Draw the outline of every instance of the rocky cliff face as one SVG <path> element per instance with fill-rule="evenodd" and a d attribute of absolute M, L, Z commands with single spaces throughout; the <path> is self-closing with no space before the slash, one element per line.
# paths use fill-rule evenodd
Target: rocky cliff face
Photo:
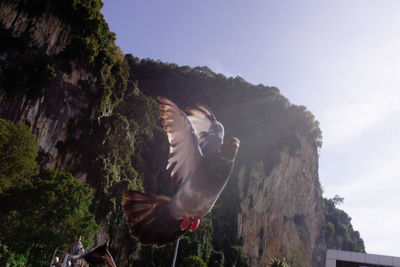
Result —
<path fill-rule="evenodd" d="M 15 122 L 23 122 L 29 125 L 32 131 L 37 137 L 40 148 L 51 157 L 48 167 L 68 172 L 74 164 L 73 155 L 61 155 L 56 147 L 57 143 L 66 141 L 69 119 L 77 119 L 87 116 L 89 106 L 93 99 L 90 93 L 86 92 L 79 86 L 79 82 L 87 79 L 92 75 L 83 69 L 76 67 L 75 62 L 69 62 L 71 67 L 68 73 L 56 67 L 56 77 L 49 82 L 41 91 L 40 97 L 29 97 L 24 90 L 20 90 L 9 96 L 4 91 L 0 93 L 0 114 L 5 117 Z M 25 41 L 23 52 L 19 49 L 10 48 L 0 51 L 0 62 L 3 69 L 14 62 L 17 57 L 56 56 L 65 49 L 69 41 L 70 27 L 53 15 L 45 13 L 39 16 L 33 16 L 24 11 L 17 8 L 17 4 L 2 1 L 0 5 L 0 26 L 11 34 L 13 38 Z M 78 178 L 85 178 L 78 174 Z"/>
<path fill-rule="evenodd" d="M 234 219 L 237 223 L 237 239 L 241 239 L 244 249 L 248 255 L 252 266 L 266 266 L 272 257 L 287 257 L 299 266 L 322 266 L 325 246 L 323 235 L 323 216 L 321 190 L 318 178 L 318 159 L 317 148 L 312 136 L 302 133 L 297 136 L 300 141 L 300 148 L 293 150 L 286 148 L 280 151 L 280 160 L 270 169 L 262 157 L 249 164 L 238 163 L 235 174 L 231 181 L 238 189 L 239 206 Z M 64 171 L 73 171 L 80 155 L 60 153 L 58 145 L 66 142 L 70 120 L 78 121 L 82 118 L 96 118 L 96 106 L 92 104 L 95 93 L 82 89 L 80 82 L 94 79 L 90 73 L 79 67 L 73 62 L 69 62 L 71 69 L 67 73 L 56 65 L 56 77 L 45 86 L 38 97 L 30 98 L 23 91 L 10 96 L 3 92 L 0 96 L 0 114 L 16 122 L 26 122 L 37 136 L 40 147 L 52 157 L 47 166 Z M 168 89 L 161 92 L 152 91 L 144 84 L 139 72 L 135 68 L 133 72 L 148 95 L 171 94 L 171 98 L 184 100 L 190 98 L 203 101 L 214 101 L 214 106 L 219 106 L 217 113 L 222 114 L 222 120 L 230 130 L 243 140 L 251 140 L 254 136 L 242 138 L 241 134 L 248 134 L 239 131 L 236 122 L 247 123 L 245 119 L 230 118 L 231 113 L 240 114 L 247 112 L 255 106 L 275 105 L 282 97 L 277 93 L 265 101 L 253 101 L 258 97 L 245 93 L 257 91 L 248 84 L 239 79 L 226 79 L 220 75 L 214 81 L 216 85 L 204 85 L 203 88 L 222 88 L 217 94 L 198 90 L 184 91 Z M 13 36 L 19 38 L 25 36 L 29 42 L 23 53 L 26 57 L 40 53 L 49 56 L 57 56 L 69 43 L 70 27 L 54 16 L 46 13 L 39 16 L 31 16 L 25 12 L 17 9 L 15 4 L 0 1 L 0 19 L 1 27 L 11 32 Z M 129 257 L 124 247 L 130 246 L 126 236 L 126 225 L 122 223 L 112 237 L 114 251 L 120 264 L 124 265 Z M 199 84 L 204 81 L 212 81 L 215 74 L 202 70 L 193 73 L 185 67 L 185 71 L 173 71 L 179 78 L 173 77 L 162 69 L 157 72 L 166 79 L 179 80 L 189 79 L 193 84 L 192 76 L 198 78 L 198 73 L 206 73 L 207 78 L 194 81 Z M 7 49 L 0 52 L 0 65 L 5 66 L 21 51 Z M 100 243 L 110 236 L 108 230 L 108 221 L 101 221 L 101 230 L 96 237 Z M 226 95 L 231 92 L 239 98 L 225 101 Z M 77 179 L 85 180 L 86 173 L 73 173 Z M 157 82 L 157 77 L 151 75 L 147 77 L 153 83 Z M 264 124 L 271 123 L 270 119 L 258 118 Z M 250 116 L 262 117 L 257 109 Z M 269 93 L 262 89 L 259 94 L 262 98 Z M 246 130 L 261 122 L 254 122 L 254 125 L 245 125 Z M 221 105 L 217 105 L 217 96 L 222 98 Z M 78 129 L 76 134 L 79 139 L 79 132 L 91 129 Z M 171 87 L 177 87 L 175 82 Z M 237 108 L 232 112 L 232 106 Z"/>
<path fill-rule="evenodd" d="M 10 31 L 14 37 L 20 37 L 24 35 L 29 38 L 30 41 L 29 46 L 34 49 L 43 50 L 46 54 L 51 56 L 60 53 L 65 48 L 69 41 L 70 27 L 66 25 L 58 18 L 48 13 L 45 13 L 39 16 L 31 16 L 26 12 L 17 8 L 17 3 L 7 3 L 5 0 L 0 3 L 0 22 L 3 28 Z"/>
<path fill-rule="evenodd" d="M 4 116 L 16 122 L 23 122 L 29 125 L 33 133 L 37 136 L 39 145 L 42 150 L 53 158 L 49 163 L 48 167 L 55 168 L 66 172 L 74 163 L 70 161 L 67 165 L 68 159 L 62 158 L 56 146 L 58 142 L 64 142 L 67 136 L 68 122 L 71 118 L 76 118 L 84 115 L 82 111 L 88 106 L 88 100 L 86 94 L 72 84 L 66 82 L 60 77 L 51 82 L 43 91 L 43 95 L 36 99 L 30 99 L 25 95 L 17 95 L 10 98 L 3 94 L 0 98 L 0 113 Z"/>
<path fill-rule="evenodd" d="M 241 141 L 241 145 L 233 174 L 214 211 L 215 246 L 220 249 L 237 245 L 242 246 L 249 258 L 251 266 L 267 266 L 272 258 L 285 257 L 291 262 L 291 266 L 322 266 L 325 248 L 324 231 L 325 220 L 322 203 L 322 193 L 318 176 L 318 163 L 317 138 L 311 134 L 313 127 L 305 110 L 291 105 L 271 88 L 263 87 L 257 93 L 257 87 L 251 87 L 238 78 L 225 80 L 204 68 L 192 69 L 163 66 L 157 63 L 143 61 L 133 67 L 141 88 L 148 94 L 155 96 L 163 93 L 177 101 L 179 106 L 186 106 L 191 104 L 187 99 L 211 96 L 208 102 L 213 107 L 217 118 L 223 122 L 226 134 L 238 137 Z M 214 90 L 215 83 L 219 85 L 218 89 Z M 172 85 L 169 80 L 177 81 Z M 187 88 L 194 88 L 190 92 Z M 235 234 L 235 238 L 230 237 Z"/>
<path fill-rule="evenodd" d="M 270 172 L 266 172 L 263 161 L 256 162 L 249 168 L 242 166 L 239 171 L 240 211 L 238 215 L 238 235 L 242 237 L 245 250 L 248 254 L 252 266 L 266 266 L 272 257 L 285 257 L 297 266 L 322 266 L 325 247 L 323 236 L 323 215 L 321 190 L 318 178 L 318 156 L 316 147 L 312 141 L 304 137 L 300 137 L 302 147 L 293 154 L 287 150 L 281 151 L 280 162 Z"/>

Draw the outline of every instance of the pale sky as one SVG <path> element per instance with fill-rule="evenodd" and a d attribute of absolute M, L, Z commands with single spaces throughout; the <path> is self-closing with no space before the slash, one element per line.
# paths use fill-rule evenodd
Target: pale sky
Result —
<path fill-rule="evenodd" d="M 294 104 L 304 105 L 319 119 L 323 134 L 323 145 L 320 151 L 319 174 L 325 197 L 330 198 L 337 194 L 345 198 L 344 204 L 339 207 L 349 213 L 354 228 L 360 232 L 368 253 L 400 256 L 399 242 L 400 238 L 400 122 L 400 1 L 396 0 L 302 0 L 254 0 L 250 1 L 232 0 L 206 0 L 200 1 L 186 0 L 104 0 L 103 14 L 112 31 L 117 34 L 117 43 L 125 53 L 130 53 L 141 58 L 151 58 L 180 65 L 207 66 L 216 72 L 231 76 L 239 75 L 251 83 L 275 86 Z"/>

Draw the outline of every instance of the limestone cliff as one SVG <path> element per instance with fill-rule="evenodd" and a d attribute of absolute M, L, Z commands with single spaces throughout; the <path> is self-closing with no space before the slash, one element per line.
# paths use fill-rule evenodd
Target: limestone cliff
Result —
<path fill-rule="evenodd" d="M 20 88 L 10 95 L 4 91 L 0 92 L 0 114 L 16 122 L 23 122 L 29 125 L 32 131 L 37 137 L 40 148 L 52 158 L 47 166 L 68 172 L 74 164 L 72 154 L 67 158 L 61 156 L 56 146 L 60 142 L 64 142 L 67 137 L 68 122 L 72 118 L 86 117 L 88 110 L 93 98 L 89 93 L 84 91 L 79 85 L 80 81 L 86 80 L 92 75 L 82 68 L 78 68 L 74 62 L 70 62 L 72 67 L 69 72 L 62 71 L 59 67 L 55 67 L 56 77 L 47 83 L 42 89 L 39 97 L 29 97 L 26 93 L 25 88 Z M 0 6 L 0 25 L 4 31 L 11 35 L 10 37 L 23 43 L 23 50 L 19 47 L 6 47 L 0 51 L 0 71 L 3 72 L 20 58 L 32 58 L 45 55 L 50 57 L 57 55 L 65 49 L 70 40 L 70 27 L 52 14 L 44 13 L 39 16 L 33 16 L 18 8 L 16 3 L 1 1 Z M 17 62 L 21 65 L 26 62 Z M 16 77 L 21 80 L 24 77 Z"/>
<path fill-rule="evenodd" d="M 0 32 L 2 40 L 0 47 L 0 115 L 15 122 L 22 122 L 27 124 L 36 136 L 46 167 L 72 173 L 74 177 L 88 183 L 93 187 L 97 200 L 93 207 L 97 216 L 97 221 L 101 227 L 95 238 L 95 244 L 102 243 L 112 235 L 111 242 L 113 248 L 119 251 L 118 259 L 124 256 L 130 247 L 125 225 L 121 214 L 114 221 L 114 230 L 110 230 L 110 219 L 115 201 L 112 197 L 104 195 L 104 191 L 110 191 L 109 187 L 118 186 L 117 182 L 113 183 L 109 182 L 106 189 L 104 174 L 99 175 L 110 161 L 99 151 L 105 143 L 105 123 L 101 119 L 106 114 L 111 112 L 114 104 L 122 98 L 126 85 L 127 70 L 123 68 L 123 54 L 114 43 L 114 37 L 109 31 L 100 12 L 101 1 L 85 2 L 70 1 L 62 2 L 46 2 L 0 1 Z M 108 208 L 97 209 L 100 204 Z M 91 153 L 99 147 L 96 154 Z M 63 12 L 70 14 L 62 17 Z M 119 195 L 124 188 L 118 190 Z M 51 74 L 46 73 L 50 68 Z M 103 153 L 110 154 L 110 150 Z M 118 261 L 123 263 L 127 259 Z"/>
<path fill-rule="evenodd" d="M 266 266 L 272 257 L 286 257 L 296 266 L 322 266 L 326 246 L 325 241 L 323 204 L 318 176 L 318 154 L 317 149 L 320 144 L 321 134 L 317 123 L 312 115 L 305 107 L 292 105 L 276 88 L 262 85 L 251 85 L 239 77 L 234 78 L 214 73 L 206 67 L 180 67 L 150 60 L 140 60 L 130 55 L 126 57 L 129 67 L 130 76 L 128 81 L 120 76 L 107 77 L 119 72 L 124 72 L 123 55 L 115 46 L 112 33 L 106 32 L 103 36 L 109 36 L 113 52 L 93 51 L 90 46 L 84 51 L 94 56 L 76 59 L 63 55 L 74 39 L 79 40 L 73 27 L 51 12 L 44 12 L 33 15 L 21 9 L 12 1 L 1 1 L 0 6 L 0 19 L 1 33 L 9 38 L 9 46 L 0 44 L 0 75 L 7 76 L 7 69 L 16 70 L 30 58 L 45 57 L 44 67 L 54 68 L 54 74 L 36 89 L 34 96 L 21 83 L 11 92 L 0 89 L 0 115 L 16 122 L 26 122 L 37 137 L 40 148 L 51 156 L 46 166 L 73 173 L 75 177 L 92 185 L 96 192 L 96 202 L 93 206 L 101 229 L 96 238 L 100 242 L 111 237 L 112 252 L 120 266 L 126 266 L 134 261 L 135 266 L 146 266 L 146 261 L 136 261 L 145 254 L 127 234 L 127 228 L 120 209 L 121 191 L 134 183 L 137 188 L 144 189 L 138 179 L 143 177 L 145 190 L 163 192 L 160 185 L 170 175 L 164 170 L 168 150 L 165 136 L 157 134 L 154 106 L 154 97 L 160 95 L 169 97 L 184 107 L 197 101 L 206 103 L 213 108 L 219 120 L 223 122 L 227 133 L 240 138 L 242 144 L 234 172 L 228 185 L 211 216 L 213 231 L 213 245 L 216 252 L 224 251 L 228 267 L 232 247 L 241 246 L 249 258 L 251 266 Z M 144 138 L 146 134 L 154 137 L 151 142 Z M 92 62 L 113 62 L 106 66 Z"/>
<path fill-rule="evenodd" d="M 323 263 L 323 255 L 325 248 L 323 236 L 324 220 L 323 215 L 321 190 L 318 178 L 318 155 L 315 145 L 311 140 L 300 136 L 301 148 L 292 154 L 287 150 L 281 151 L 280 162 L 269 172 L 265 170 L 263 162 L 259 160 L 248 168 L 241 166 L 239 173 L 240 211 L 238 215 L 238 233 L 243 239 L 243 245 L 250 258 L 251 266 L 266 266 L 272 257 L 285 257 L 290 261 L 294 262 L 296 266 L 319 266 Z"/>
<path fill-rule="evenodd" d="M 57 17 L 49 13 L 44 13 L 39 16 L 31 16 L 25 11 L 19 9 L 16 2 L 7 3 L 5 0 L 0 3 L 0 22 L 3 28 L 10 31 L 14 37 L 20 37 L 26 34 L 30 41 L 29 46 L 34 49 L 41 49 L 48 55 L 55 55 L 60 53 L 67 45 L 70 40 L 69 38 L 70 28 Z"/>
<path fill-rule="evenodd" d="M 162 93 L 176 100 L 180 106 L 191 105 L 188 99 L 208 96 L 208 103 L 214 107 L 217 118 L 223 122 L 227 133 L 241 139 L 241 146 L 233 174 L 213 213 L 215 234 L 214 239 L 214 246 L 225 250 L 234 245 L 242 246 L 249 258 L 251 266 L 266 266 L 273 257 L 285 257 L 292 262 L 294 266 L 322 266 L 325 248 L 324 231 L 324 216 L 322 204 L 322 193 L 318 176 L 318 133 L 311 132 L 315 127 L 313 119 L 303 108 L 290 105 L 274 88 L 260 87 L 249 86 L 239 78 L 225 80 L 204 68 L 197 68 L 190 70 L 184 67 L 169 66 L 143 60 L 139 63 L 134 63 L 132 67 L 140 86 L 146 93 L 155 96 Z M 219 84 L 217 97 L 214 88 L 215 84 Z M 172 85 L 169 80 L 177 81 Z M 195 78 L 197 84 L 192 84 Z M 187 88 L 193 88 L 190 92 Z"/>

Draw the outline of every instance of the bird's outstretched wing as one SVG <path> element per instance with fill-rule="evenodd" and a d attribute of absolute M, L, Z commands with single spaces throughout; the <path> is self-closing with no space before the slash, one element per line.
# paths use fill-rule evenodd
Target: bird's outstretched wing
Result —
<path fill-rule="evenodd" d="M 159 97 L 157 98 L 161 103 L 160 107 L 161 111 L 162 124 L 167 135 L 170 146 L 170 153 L 166 169 L 170 169 L 172 167 L 171 177 L 178 183 L 182 183 L 191 176 L 198 166 L 202 155 L 198 139 L 187 117 L 179 108 L 175 103 L 168 99 L 163 97 Z"/>
<path fill-rule="evenodd" d="M 191 123 L 194 129 L 195 133 L 198 138 L 201 150 L 204 155 L 210 154 L 218 151 L 222 144 L 223 143 L 224 131 L 223 125 L 217 121 L 215 116 L 211 109 L 205 105 L 197 103 L 195 108 L 188 108 L 185 110 L 191 114 L 191 115 L 187 117 Z"/>

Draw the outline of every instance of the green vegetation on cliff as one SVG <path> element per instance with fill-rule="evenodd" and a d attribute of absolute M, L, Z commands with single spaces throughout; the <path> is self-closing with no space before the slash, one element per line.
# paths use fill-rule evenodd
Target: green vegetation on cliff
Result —
<path fill-rule="evenodd" d="M 5 90 L 11 95 L 20 90 L 28 91 L 31 96 L 38 96 L 40 92 L 56 75 L 56 68 L 67 73 L 72 70 L 72 64 L 77 64 L 77 67 L 94 74 L 94 78 L 80 81 L 82 87 L 87 90 L 92 89 L 97 91 L 97 103 L 101 116 L 110 114 L 113 108 L 122 100 L 127 87 L 128 72 L 121 49 L 115 43 L 115 34 L 111 32 L 100 11 L 103 5 L 102 0 L 31 1 L 15 0 L 6 0 L 11 4 L 17 4 L 18 9 L 29 14 L 31 19 L 42 16 L 52 14 L 65 23 L 65 27 L 70 27 L 68 46 L 60 53 L 52 56 L 42 55 L 46 48 L 33 49 L 28 45 L 32 40 L 28 29 L 19 35 L 13 34 L 11 30 L 1 29 L 0 36 L 3 41 L 0 45 L 1 50 L 9 52 L 9 62 L 0 66 L 0 91 Z"/>
<path fill-rule="evenodd" d="M 16 125 L 9 121 L 0 118 L 0 194 L 6 190 L 24 183 L 27 183 L 38 171 L 39 167 L 36 161 L 38 150 L 35 137 L 31 133 L 29 129 L 26 125 L 20 124 Z"/>
<path fill-rule="evenodd" d="M 223 122 L 227 132 L 242 139 L 242 147 L 238 161 L 244 164 L 250 164 L 256 160 L 264 160 L 268 172 L 279 162 L 280 152 L 284 149 L 288 149 L 294 154 L 300 147 L 298 135 L 309 135 L 317 144 L 321 146 L 321 132 L 312 114 L 302 106 L 291 105 L 274 87 L 254 86 L 239 78 L 227 78 L 204 67 L 200 68 L 179 67 L 150 60 L 139 60 L 128 54 L 125 59 L 129 67 L 128 88 L 123 99 L 114 109 L 110 116 L 101 118 L 98 123 L 91 121 L 70 121 L 69 139 L 63 144 L 59 144 L 60 151 L 80 155 L 80 166 L 74 171 L 88 174 L 86 181 L 97 190 L 92 208 L 99 222 L 108 221 L 108 231 L 111 237 L 116 236 L 121 224 L 124 224 L 121 208 L 121 191 L 128 188 L 170 195 L 175 191 L 165 167 L 168 153 L 168 142 L 165 135 L 159 128 L 158 115 L 158 108 L 152 97 L 163 95 L 171 98 L 183 107 L 191 105 L 196 101 L 206 103 L 214 109 L 219 120 Z M 214 266 L 248 266 L 248 260 L 241 248 L 242 242 L 237 233 L 237 217 L 240 202 L 235 173 L 208 220 L 203 220 L 199 230 L 203 235 L 192 234 L 182 239 L 178 262 L 188 261 L 188 256 L 197 257 L 207 264 Z M 136 251 L 140 258 L 131 257 L 128 261 L 136 266 L 156 266 L 172 259 L 173 247 L 158 248 L 142 247 L 132 239 L 127 249 L 130 254 Z M 82 133 L 82 129 L 91 129 Z"/>
<path fill-rule="evenodd" d="M 89 206 L 92 202 L 92 192 L 89 186 L 82 183 L 70 174 L 49 170 L 39 171 L 38 165 L 35 161 L 38 150 L 35 137 L 31 134 L 26 126 L 16 125 L 9 121 L 0 118 L 0 127 L 1 131 L 0 146 L 1 166 L 6 167 L 0 169 L 0 178 L 10 183 L 1 183 L 0 188 L 0 266 L 14 265 L 41 266 L 47 265 L 52 253 L 56 247 L 65 248 L 79 235 L 84 235 L 86 245 L 91 243 L 92 235 L 99 229 L 94 219 L 94 215 L 89 212 Z"/>
<path fill-rule="evenodd" d="M 288 100 L 279 93 L 277 88 L 260 85 L 255 86 L 248 83 L 240 77 L 228 78 L 220 74 L 216 74 L 206 67 L 179 67 L 174 64 L 168 64 L 151 60 L 140 60 L 128 54 L 126 58 L 130 68 L 130 75 L 135 77 L 138 82 L 138 86 L 144 93 L 153 97 L 160 95 L 171 98 L 182 108 L 192 105 L 196 102 L 205 103 L 213 109 L 217 117 L 224 125 L 226 134 L 238 137 L 241 141 L 241 147 L 237 161 L 237 166 L 246 165 L 251 165 L 256 161 L 262 160 L 265 164 L 267 174 L 280 160 L 280 153 L 287 148 L 292 154 L 301 148 L 299 136 L 306 136 L 315 141 L 316 146 L 321 146 L 321 131 L 312 114 L 303 107 L 290 104 Z M 233 174 L 230 181 L 209 217 L 212 221 L 211 236 L 212 253 L 216 259 L 219 252 L 223 254 L 225 267 L 236 265 L 245 266 L 247 261 L 241 248 L 242 240 L 238 235 L 237 217 L 240 209 L 237 169 Z M 164 155 L 164 159 L 147 157 L 147 164 L 158 169 L 158 172 L 150 171 L 144 173 L 146 189 L 158 193 L 170 193 L 166 188 L 169 174 L 163 170 L 168 153 L 166 149 L 168 145 L 165 136 L 156 136 L 158 146 L 154 146 L 150 151 L 153 155 Z M 204 262 L 211 264 L 210 258 L 200 256 Z"/>
<path fill-rule="evenodd" d="M 192 105 L 196 102 L 205 103 L 212 107 L 218 118 L 224 124 L 225 132 L 240 139 L 242 143 L 238 161 L 252 162 L 263 159 L 268 172 L 278 162 L 280 153 L 284 148 L 288 148 L 291 152 L 295 152 L 300 146 L 298 135 L 302 134 L 311 138 L 315 141 L 316 146 L 320 147 L 322 143 L 322 136 L 319 124 L 311 113 L 303 106 L 297 106 L 289 103 L 287 99 L 279 93 L 278 88 L 266 86 L 250 84 L 240 77 L 228 78 L 221 74 L 216 74 L 206 67 L 191 68 L 187 66 L 179 67 L 175 64 L 169 64 L 147 59 L 142 61 L 127 54 L 127 60 L 130 67 L 130 73 L 137 79 L 139 88 L 146 94 L 154 97 L 161 95 L 173 99 L 179 106 L 184 107 Z"/>
<path fill-rule="evenodd" d="M 84 117 L 71 117 L 68 122 L 67 139 L 56 144 L 59 154 L 72 173 L 82 175 L 86 185 L 75 179 L 72 175 L 49 170 L 39 171 L 37 160 L 43 168 L 49 159 L 37 158 L 37 143 L 26 126 L 16 125 L 4 120 L 0 120 L 0 201 L 11 204 L 2 206 L 0 221 L 0 265 L 13 262 L 17 265 L 29 261 L 34 265 L 44 264 L 55 247 L 65 248 L 79 234 L 86 235 L 85 241 L 89 243 L 97 228 L 92 212 L 96 221 L 110 237 L 112 254 L 125 265 L 144 266 L 170 265 L 174 249 L 172 245 L 161 248 L 143 247 L 129 236 L 121 208 L 123 190 L 130 189 L 170 195 L 175 191 L 168 173 L 165 169 L 169 147 L 167 139 L 159 124 L 159 112 L 155 97 L 159 95 L 169 97 L 181 107 L 189 106 L 197 102 L 206 103 L 214 110 L 218 119 L 224 124 L 226 133 L 239 138 L 242 142 L 236 166 L 247 166 L 263 160 L 266 175 L 279 163 L 282 150 L 294 154 L 301 148 L 300 135 L 315 142 L 315 150 L 322 145 L 322 136 L 318 122 L 304 106 L 293 105 L 274 87 L 250 84 L 240 77 L 228 78 L 205 67 L 178 66 L 148 59 L 140 60 L 130 55 L 125 56 L 115 44 L 115 35 L 111 33 L 100 11 L 103 3 L 99 0 L 68 0 L 64 1 L 46 0 L 36 1 L 6 0 L 18 4 L 18 8 L 34 17 L 52 13 L 70 28 L 68 46 L 57 55 L 46 55 L 44 50 L 29 47 L 31 37 L 28 31 L 19 36 L 12 35 L 10 30 L 0 29 L 0 55 L 6 55 L 0 66 L 0 95 L 4 91 L 12 97 L 21 92 L 33 98 L 41 95 L 43 88 L 58 90 L 57 86 L 47 88 L 50 83 L 57 81 L 63 84 L 62 75 L 83 69 L 90 78 L 78 81 L 78 85 L 92 102 L 83 112 Z M 249 266 L 249 261 L 242 248 L 243 240 L 238 234 L 237 216 L 240 211 L 237 167 L 211 215 L 202 220 L 199 230 L 182 236 L 177 266 Z M 335 204 L 325 199 L 326 239 L 337 248 L 363 251 L 362 241 L 357 241 L 358 232 L 353 232 L 348 215 L 335 208 Z M 89 186 L 95 191 L 93 198 Z"/>
<path fill-rule="evenodd" d="M 331 199 L 323 198 L 325 221 L 325 236 L 327 248 L 332 249 L 339 249 L 343 250 L 361 252 L 365 252 L 365 249 L 363 240 L 360 236 L 359 232 L 354 230 L 352 225 L 350 216 L 345 212 L 336 207 L 343 202 L 343 198 L 337 196 Z"/>
<path fill-rule="evenodd" d="M 274 258 L 273 258 L 270 263 L 269 267 L 289 267 L 289 265 L 287 263 L 285 258 L 280 259 Z"/>

